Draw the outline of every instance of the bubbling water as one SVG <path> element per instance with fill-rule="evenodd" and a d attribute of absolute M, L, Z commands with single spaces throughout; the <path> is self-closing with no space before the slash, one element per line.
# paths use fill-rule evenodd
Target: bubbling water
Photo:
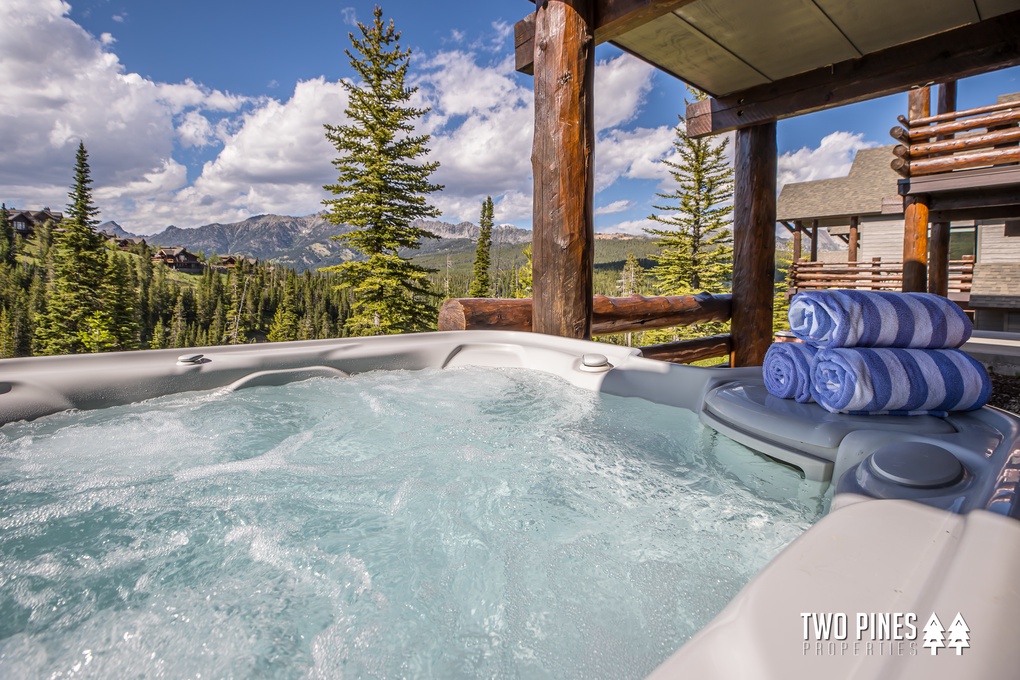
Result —
<path fill-rule="evenodd" d="M 522 370 L 471 368 L 414 372 L 374 372 L 347 379 L 316 379 L 282 386 L 170 396 L 126 407 L 62 414 L 0 428 L 0 677 L 420 677 L 641 678 L 711 619 L 766 562 L 825 512 L 825 499 L 793 470 L 763 458 L 703 426 L 692 412 L 580 390 L 550 375 Z"/>

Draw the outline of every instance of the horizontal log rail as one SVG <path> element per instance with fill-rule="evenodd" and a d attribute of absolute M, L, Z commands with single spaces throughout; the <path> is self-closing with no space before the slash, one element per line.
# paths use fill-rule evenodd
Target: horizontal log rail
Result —
<path fill-rule="evenodd" d="M 938 174 L 986 166 L 1020 163 L 1020 100 L 961 111 L 951 112 L 909 120 L 900 115 L 899 120 L 906 127 L 894 127 L 889 134 L 900 143 L 892 150 L 895 157 L 890 164 L 893 170 L 905 177 L 915 177 Z"/>
<path fill-rule="evenodd" d="M 676 363 L 691 363 L 702 360 L 726 356 L 732 351 L 731 335 L 724 334 L 642 347 L 638 348 L 643 357 Z"/>
<path fill-rule="evenodd" d="M 903 272 L 902 262 L 876 260 L 853 263 L 797 262 L 791 264 L 788 274 L 788 296 L 807 290 L 841 289 L 898 291 L 902 288 Z M 948 289 L 950 294 L 968 294 L 972 287 L 974 262 L 972 256 L 962 260 L 951 261 L 949 267 L 949 282 Z"/>
<path fill-rule="evenodd" d="M 715 295 L 701 293 L 697 295 L 648 297 L 639 295 L 613 298 L 595 295 L 593 303 L 592 335 L 623 333 L 678 326 L 683 326 L 712 321 L 727 321 L 730 317 L 730 295 Z M 495 330 L 532 331 L 532 299 L 461 298 L 446 300 L 440 309 L 438 327 L 439 331 L 464 330 Z"/>

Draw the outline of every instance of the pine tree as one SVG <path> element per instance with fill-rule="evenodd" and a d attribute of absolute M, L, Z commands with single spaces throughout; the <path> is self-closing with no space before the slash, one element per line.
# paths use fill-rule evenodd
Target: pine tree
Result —
<path fill-rule="evenodd" d="M 645 271 L 638 259 L 634 254 L 629 252 L 626 257 L 625 263 L 621 273 L 621 278 L 619 282 L 619 291 L 622 296 L 627 296 L 637 294 L 641 294 L 645 292 Z"/>
<path fill-rule="evenodd" d="M 923 642 L 922 647 L 930 649 L 932 656 L 937 655 L 939 649 L 945 647 L 944 628 L 934 611 L 923 629 Z"/>
<path fill-rule="evenodd" d="M 528 298 L 532 296 L 533 275 L 532 270 L 532 244 L 530 243 L 523 248 L 523 253 L 526 258 L 526 262 L 517 269 L 516 284 L 514 294 L 514 298 Z"/>
<path fill-rule="evenodd" d="M 349 94 L 348 125 L 326 125 L 326 136 L 341 155 L 332 162 L 339 172 L 337 183 L 323 187 L 339 197 L 323 201 L 329 208 L 328 219 L 335 224 L 350 224 L 356 229 L 336 237 L 364 255 L 367 260 L 347 262 L 327 269 L 338 272 L 341 284 L 350 288 L 355 296 L 346 328 L 350 335 L 371 335 L 429 330 L 435 326 L 435 296 L 427 279 L 430 270 L 400 256 L 399 249 L 419 249 L 422 238 L 438 238 L 412 221 L 440 215 L 440 211 L 427 203 L 426 195 L 443 188 L 428 179 L 439 163 L 420 160 L 428 154 L 429 135 L 414 135 L 414 122 L 429 110 L 406 106 L 416 89 L 404 86 L 411 52 L 400 48 L 392 20 L 384 25 L 381 8 L 375 7 L 372 25 L 358 24 L 362 39 L 349 34 L 355 52 L 344 50 L 363 82 L 360 87 L 341 80 Z"/>
<path fill-rule="evenodd" d="M 492 232 L 494 212 L 492 199 L 489 195 L 483 203 L 479 223 L 480 231 L 475 256 L 473 276 L 468 293 L 468 297 L 479 298 L 489 297 L 491 292 L 491 284 L 489 272 L 490 262 L 490 251 L 492 240 Z"/>
<path fill-rule="evenodd" d="M 138 345 L 139 331 L 135 307 L 136 292 L 124 258 L 115 250 L 110 252 L 107 265 L 103 291 L 106 301 L 107 310 L 111 323 L 110 332 L 114 339 L 115 348 L 121 350 L 136 349 Z"/>
<path fill-rule="evenodd" d="M 948 629 L 949 637 L 947 647 L 956 648 L 956 655 L 962 655 L 963 648 L 970 648 L 969 637 L 970 630 L 961 614 L 957 613 Z"/>
<path fill-rule="evenodd" d="M 0 262 L 13 267 L 16 263 L 15 233 L 9 219 L 5 203 L 0 205 Z"/>
<path fill-rule="evenodd" d="M 299 331 L 299 318 L 296 307 L 296 276 L 291 272 L 287 279 L 282 299 L 276 310 L 268 335 L 269 341 L 273 342 L 297 340 Z M 306 313 L 305 319 L 311 318 Z"/>
<path fill-rule="evenodd" d="M 54 278 L 48 290 L 46 314 L 40 321 L 37 331 L 37 339 L 40 354 L 64 354 L 81 352 L 103 343 L 110 329 L 96 326 L 109 320 L 109 314 L 102 313 L 104 300 L 101 294 L 106 264 L 104 239 L 94 230 L 98 209 L 92 204 L 90 167 L 84 144 L 80 142 L 76 158 L 75 182 L 69 195 L 71 199 L 58 243 Z"/>
<path fill-rule="evenodd" d="M 673 145 L 680 161 L 664 160 L 677 186 L 673 192 L 656 194 L 669 202 L 653 207 L 669 214 L 653 214 L 649 218 L 666 226 L 662 229 L 645 229 L 649 233 L 658 237 L 659 254 L 653 257 L 657 263 L 652 271 L 663 294 L 687 294 L 700 291 L 723 292 L 728 285 L 732 270 L 732 255 L 730 217 L 732 212 L 733 172 L 725 157 L 728 139 L 718 143 L 708 138 L 694 139 L 687 137 L 682 118 Z"/>

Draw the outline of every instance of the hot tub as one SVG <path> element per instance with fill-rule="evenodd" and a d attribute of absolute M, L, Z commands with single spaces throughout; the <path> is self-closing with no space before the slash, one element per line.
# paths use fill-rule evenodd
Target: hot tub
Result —
<path fill-rule="evenodd" d="M 744 467 L 734 473 L 754 487 L 772 469 L 793 470 L 804 483 L 790 493 L 812 496 L 830 487 L 831 511 L 770 561 L 711 622 L 653 672 L 652 677 L 946 677 L 1010 676 L 1020 661 L 1011 622 L 1020 600 L 1013 576 L 1020 567 L 1020 528 L 1015 488 L 1020 478 L 1020 419 L 990 408 L 945 419 L 833 416 L 815 406 L 777 400 L 764 392 L 759 369 L 707 369 L 672 365 L 641 358 L 635 349 L 537 335 L 501 332 L 460 332 L 374 338 L 12 360 L 0 361 L 0 423 L 37 419 L 70 409 L 93 410 L 179 395 L 230 394 L 305 380 L 357 376 L 375 371 L 423 371 L 470 367 L 518 368 L 553 374 L 575 388 L 617 397 L 636 397 L 667 407 L 688 409 L 700 423 L 770 458 L 772 468 Z M 0 668 L 17 669 L 22 657 L 41 653 L 37 647 L 8 645 L 0 656 Z M 592 580 L 592 599 L 607 599 L 614 589 L 612 577 L 601 582 L 595 571 L 579 577 Z M 416 676 L 449 672 L 449 667 L 420 665 L 402 671 Z M 598 665 L 555 675 L 597 675 Z M 620 655 L 610 638 L 592 646 Z M 259 541 L 242 531 L 231 540 Z M 87 674 L 92 650 L 78 668 Z M 353 644 L 339 633 L 335 645 Z M 540 633 L 556 642 L 555 629 Z M 14 588 L 8 577 L 1 587 Z"/>

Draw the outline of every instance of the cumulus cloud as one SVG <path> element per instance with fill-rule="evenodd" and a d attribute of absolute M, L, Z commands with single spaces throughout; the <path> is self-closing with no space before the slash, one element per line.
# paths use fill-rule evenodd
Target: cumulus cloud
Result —
<path fill-rule="evenodd" d="M 630 122 L 637 114 L 652 86 L 653 67 L 627 54 L 622 54 L 613 59 L 597 64 L 595 75 L 595 116 L 596 130 L 601 131 Z"/>
<path fill-rule="evenodd" d="M 116 40 L 111 33 L 105 32 L 100 35 L 100 41 L 102 45 L 107 46 L 114 44 Z"/>
<path fill-rule="evenodd" d="M 338 153 L 324 137 L 323 123 L 343 124 L 348 95 L 342 84 L 321 78 L 298 82 L 287 98 L 249 98 L 209 88 L 197 82 L 159 83 L 127 71 L 112 51 L 113 37 L 94 38 L 67 17 L 68 6 L 59 0 L 5 0 L 0 7 L 0 22 L 12 28 L 0 47 L 0 111 L 33 111 L 33 115 L 0 116 L 0 192 L 7 201 L 28 206 L 63 205 L 78 140 L 84 140 L 90 153 L 96 197 L 105 217 L 139 233 L 152 233 L 172 223 L 182 227 L 243 219 L 258 213 L 306 214 L 319 210 L 327 193 L 321 186 L 337 179 L 331 163 Z M 429 160 L 441 163 L 433 179 L 447 188 L 430 198 L 448 221 L 476 220 L 484 196 L 493 196 L 497 222 L 529 222 L 531 217 L 533 184 L 531 163 L 534 99 L 530 81 L 515 75 L 512 55 L 493 56 L 493 50 L 512 33 L 512 25 L 497 21 L 481 47 L 464 47 L 415 55 L 412 84 L 419 88 L 414 104 L 432 109 L 419 123 L 419 132 L 431 134 Z M 623 129 L 637 117 L 651 86 L 652 69 L 626 54 L 596 65 L 596 177 L 599 190 L 625 179 L 664 179 L 661 159 L 669 155 L 673 131 L 667 127 Z M 173 156 L 185 149 L 212 150 L 211 160 L 190 169 Z M 599 214 L 612 214 L 628 209 L 626 200 L 600 207 Z M 347 24 L 357 21 L 353 7 L 340 10 Z M 608 230 L 627 231 L 629 223 L 619 223 Z M 45 45 L 32 38 L 49 35 Z"/>
<path fill-rule="evenodd" d="M 177 125 L 191 109 L 236 111 L 248 100 L 188 82 L 172 85 L 160 84 L 125 71 L 117 56 L 106 49 L 112 40 L 93 37 L 66 16 L 70 6 L 58 0 L 5 0 L 0 6 L 0 24 L 8 30 L 0 46 L 0 110 L 8 114 L 0 117 L 0 192 L 12 203 L 60 205 L 64 200 L 79 139 L 87 144 L 96 187 L 130 187 L 165 173 L 171 162 Z"/>
<path fill-rule="evenodd" d="M 875 147 L 876 143 L 863 140 L 863 134 L 838 131 L 824 137 L 817 148 L 811 149 L 804 147 L 795 151 L 782 154 L 778 160 L 778 186 L 780 190 L 786 183 L 799 182 L 845 176 L 849 170 L 856 152 L 861 149 Z"/>
<path fill-rule="evenodd" d="M 632 202 L 628 200 L 617 200 L 606 205 L 599 207 L 594 210 L 594 214 L 597 215 L 612 214 L 622 212 L 628 209 L 632 206 Z"/>

